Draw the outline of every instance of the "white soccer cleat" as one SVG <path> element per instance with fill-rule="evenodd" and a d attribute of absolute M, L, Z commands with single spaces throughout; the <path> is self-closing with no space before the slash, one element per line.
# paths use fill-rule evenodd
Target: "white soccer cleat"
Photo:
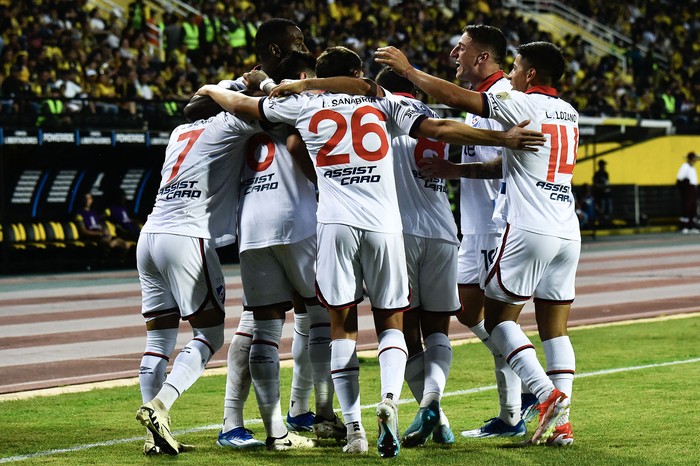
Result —
<path fill-rule="evenodd" d="M 316 446 L 316 441 L 302 436 L 290 431 L 285 436 L 278 438 L 272 437 L 268 437 L 266 441 L 266 446 L 268 450 L 279 451 L 283 450 L 296 449 L 312 448 Z"/>
<path fill-rule="evenodd" d="M 150 431 L 153 436 L 154 445 L 162 452 L 172 455 L 177 455 L 180 451 L 180 444 L 172 435 L 170 429 L 170 423 L 168 411 L 160 400 L 156 398 L 140 407 L 136 415 L 136 419 L 145 427 Z M 144 445 L 144 453 L 145 451 L 146 445 Z"/>
<path fill-rule="evenodd" d="M 355 432 L 347 435 L 347 444 L 343 448 L 343 452 L 353 454 L 368 454 L 368 443 L 365 432 Z"/>

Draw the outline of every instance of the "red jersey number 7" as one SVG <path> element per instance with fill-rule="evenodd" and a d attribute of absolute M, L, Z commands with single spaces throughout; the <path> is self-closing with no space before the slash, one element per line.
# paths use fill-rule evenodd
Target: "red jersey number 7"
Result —
<path fill-rule="evenodd" d="M 178 142 L 187 139 L 188 141 L 185 147 L 182 151 L 178 156 L 177 160 L 166 183 L 168 183 L 176 177 L 182 164 L 186 156 L 189 152 L 194 144 L 201 134 L 206 128 L 200 128 L 202 129 L 193 130 L 180 134 L 178 138 Z"/>

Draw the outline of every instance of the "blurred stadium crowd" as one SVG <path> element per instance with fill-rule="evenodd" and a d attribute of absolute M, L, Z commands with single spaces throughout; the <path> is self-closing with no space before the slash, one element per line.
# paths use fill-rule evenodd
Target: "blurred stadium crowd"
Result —
<path fill-rule="evenodd" d="M 536 22 L 524 20 L 515 9 L 502 7 L 500 0 L 415 1 L 303 0 L 284 2 L 269 0 L 198 0 L 186 2 L 202 13 L 185 16 L 152 10 L 141 0 L 132 1 L 123 15 L 94 8 L 87 0 L 41 0 L 30 2 L 0 1 L 0 82 L 0 126 L 37 126 L 65 128 L 88 121 L 137 128 L 171 128 L 180 118 L 182 106 L 202 84 L 238 76 L 257 64 L 253 43 L 257 25 L 273 16 L 294 19 L 305 33 L 308 49 L 318 55 L 329 45 L 345 45 L 355 50 L 364 58 L 369 78 L 380 70 L 371 58 L 376 47 L 393 44 L 406 52 L 414 65 L 445 79 L 454 79 L 455 65 L 449 54 L 467 23 L 484 23 L 502 28 L 513 50 L 520 44 L 536 40 L 550 40 L 562 46 L 569 65 L 562 88 L 563 97 L 574 104 L 582 115 L 664 119 L 672 119 L 680 132 L 698 132 L 700 108 L 700 11 L 697 0 L 678 2 L 669 0 L 613 2 L 604 0 L 571 0 L 567 5 L 632 38 L 633 43 L 649 47 L 667 57 L 667 63 L 659 63 L 652 53 L 642 53 L 640 47 L 625 48 L 613 43 L 626 57 L 626 71 L 614 56 L 595 57 L 580 36 L 553 37 L 539 29 Z"/>

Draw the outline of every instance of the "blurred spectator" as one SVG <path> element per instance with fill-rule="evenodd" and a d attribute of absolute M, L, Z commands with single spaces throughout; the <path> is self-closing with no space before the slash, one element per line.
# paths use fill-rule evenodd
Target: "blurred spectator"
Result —
<path fill-rule="evenodd" d="M 39 114 L 36 120 L 36 126 L 46 129 L 61 130 L 70 129 L 72 125 L 72 119 L 67 113 L 63 100 L 64 84 L 54 83 L 50 88 L 50 95 L 40 103 Z"/>
<path fill-rule="evenodd" d="M 680 220 L 682 233 L 687 234 L 691 233 L 695 234 L 700 233 L 697 222 L 698 178 L 697 172 L 694 166 L 697 157 L 694 152 L 689 152 L 686 157 L 686 161 L 680 167 L 677 175 L 676 184 L 679 190 L 681 202 L 681 213 Z"/>
<path fill-rule="evenodd" d="M 603 225 L 607 225 L 611 222 L 613 209 L 611 189 L 609 175 L 606 169 L 607 162 L 601 159 L 598 163 L 598 168 L 593 177 L 593 193 L 598 213 L 600 214 L 600 220 Z"/>
<path fill-rule="evenodd" d="M 140 231 L 140 226 L 130 218 L 127 208 L 127 199 L 123 190 L 119 189 L 113 196 L 112 200 L 104 212 L 104 219 L 110 221 L 115 225 L 117 236 L 122 239 L 129 241 L 137 241 Z"/>
<path fill-rule="evenodd" d="M 80 207 L 76 212 L 74 219 L 78 228 L 80 234 L 80 238 L 86 241 L 98 243 L 96 244 L 107 252 L 113 251 L 123 255 L 129 251 L 129 245 L 125 240 L 111 235 L 107 230 L 105 226 L 100 219 L 99 215 L 93 210 L 93 196 L 89 193 L 85 193 L 81 199 L 82 202 Z"/>

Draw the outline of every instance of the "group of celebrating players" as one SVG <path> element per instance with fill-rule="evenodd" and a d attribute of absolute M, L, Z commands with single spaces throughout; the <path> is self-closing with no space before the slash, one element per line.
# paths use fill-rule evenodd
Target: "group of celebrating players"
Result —
<path fill-rule="evenodd" d="M 255 41 L 261 68 L 235 80 L 203 86 L 185 111 L 191 122 L 174 129 L 167 148 L 160 186 L 169 196 L 158 196 L 137 244 L 137 259 L 147 331 L 146 346 L 139 373 L 143 404 L 136 417 L 147 430 L 144 454 L 177 454 L 191 448 L 172 437 L 169 413 L 176 399 L 198 379 L 212 355 L 224 345 L 224 277 L 215 248 L 238 240 L 244 309 L 229 349 L 223 425 L 216 443 L 227 448 L 267 447 L 272 450 L 315 447 L 318 442 L 295 432 L 312 430 L 318 438 L 344 441 L 343 451 L 352 454 L 368 453 L 368 442 L 361 415 L 358 356 L 358 304 L 368 295 L 378 341 L 381 392 L 376 411 L 379 429 L 376 448 L 383 459 L 398 456 L 400 448 L 424 445 L 429 438 L 445 445 L 456 441 L 440 403 L 453 361 L 448 329 L 453 314 L 485 343 L 494 356 L 500 408 L 498 416 L 461 435 L 474 438 L 526 436 L 526 422 L 540 414 L 531 444 L 570 445 L 574 439 L 568 415 L 576 360 L 566 331 L 580 249 L 580 234 L 570 186 L 578 142 L 577 112 L 557 96 L 555 86 L 565 68 L 560 50 L 551 43 L 536 42 L 520 46 L 510 75 L 503 74 L 507 42 L 497 27 L 468 25 L 451 54 L 458 64 L 456 78 L 471 85 L 471 91 L 413 68 L 403 53 L 392 46 L 377 49 L 374 60 L 387 66 L 374 80 L 363 79 L 361 58 L 346 47 L 330 47 L 317 59 L 308 53 L 301 30 L 291 20 L 273 19 L 260 25 Z M 286 312 L 294 308 L 293 381 L 286 423 L 280 406 L 279 347 Z M 517 324 L 519 312 L 532 297 L 547 365 L 539 364 L 533 345 Z M 263 444 L 244 426 L 243 409 L 252 381 L 267 437 Z M 413 95 L 416 86 L 442 103 L 468 112 L 465 124 L 439 117 Z M 420 408 L 402 436 L 399 431 L 397 402 L 405 379 Z M 460 179 L 461 243 L 446 195 L 445 178 Z M 174 349 L 180 319 L 190 322 L 194 337 L 177 356 L 168 375 L 165 368 Z M 448 161 L 448 144 L 462 146 L 462 164 Z M 338 398 L 343 420 L 333 410 L 334 394 Z M 315 395 L 315 414 L 308 408 L 312 387 Z"/>

